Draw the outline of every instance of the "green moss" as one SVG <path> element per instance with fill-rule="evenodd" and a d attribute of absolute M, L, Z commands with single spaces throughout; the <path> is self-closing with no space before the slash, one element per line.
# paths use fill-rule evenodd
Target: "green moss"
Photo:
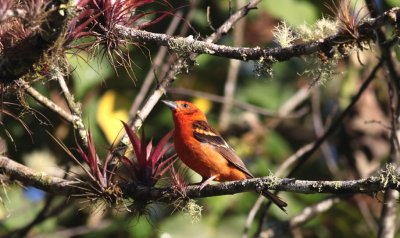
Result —
<path fill-rule="evenodd" d="M 182 211 L 187 215 L 190 217 L 192 224 L 196 223 L 200 221 L 203 208 L 203 207 L 197 204 L 195 200 L 191 199 L 186 203 L 186 204 Z"/>

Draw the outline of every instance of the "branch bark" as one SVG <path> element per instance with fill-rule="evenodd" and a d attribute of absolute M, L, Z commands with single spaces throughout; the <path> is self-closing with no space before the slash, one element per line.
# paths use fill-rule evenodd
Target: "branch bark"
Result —
<path fill-rule="evenodd" d="M 17 181 L 21 182 L 25 186 L 32 186 L 43 190 L 47 192 L 52 193 L 59 195 L 69 196 L 75 194 L 81 194 L 85 191 L 80 187 L 81 183 L 77 181 L 71 181 L 64 179 L 48 175 L 42 172 L 39 172 L 32 169 L 16 162 L 4 156 L 0 156 L 0 174 L 8 176 L 11 181 Z"/>
<path fill-rule="evenodd" d="M 389 73 L 388 81 L 390 110 L 391 118 L 390 143 L 391 145 L 389 161 L 398 165 L 400 164 L 400 148 L 398 136 L 399 130 L 399 103 L 400 85 L 399 81 L 400 77 L 396 69 L 395 63 L 392 58 L 392 54 L 391 50 L 392 44 L 388 44 L 385 32 L 381 28 L 377 28 L 376 32 L 377 38 L 381 53 L 381 57 L 384 59 L 386 67 Z M 381 217 L 378 235 L 379 238 L 390 238 L 395 237 L 396 229 L 396 218 L 397 210 L 396 205 L 399 194 L 397 191 L 390 190 L 386 190 L 382 209 L 381 213 Z M 379 12 L 375 2 L 370 0 L 365 1 L 371 16 L 375 17 Z M 396 41 L 400 40 L 397 37 Z"/>
<path fill-rule="evenodd" d="M 279 178 L 272 176 L 236 181 L 215 184 L 206 186 L 201 191 L 199 185 L 190 185 L 186 187 L 186 196 L 189 198 L 200 198 L 234 194 L 239 193 L 252 191 L 261 192 L 267 190 L 275 190 L 298 193 L 305 193 L 309 194 L 316 193 L 347 194 L 361 193 L 366 194 L 371 194 L 388 189 L 394 189 L 398 190 L 400 187 L 400 175 L 396 173 L 393 167 L 388 166 L 386 170 L 381 171 L 378 175 L 363 179 L 343 181 L 315 181 L 301 180 L 286 178 Z M 9 177 L 11 181 L 18 181 L 27 186 L 32 186 L 57 195 L 71 196 L 83 194 L 91 189 L 89 184 L 78 181 L 73 181 L 47 175 L 42 172 L 38 172 L 14 161 L 4 156 L 0 156 L 0 173 Z M 163 201 L 168 202 L 183 198 L 181 193 L 172 187 L 154 188 L 138 186 L 131 184 L 120 184 L 123 193 L 126 198 L 138 199 L 148 201 Z"/>
<path fill-rule="evenodd" d="M 283 48 L 279 47 L 271 48 L 265 48 L 257 47 L 253 48 L 245 47 L 236 47 L 214 44 L 209 38 L 204 41 L 200 41 L 193 38 L 193 36 L 183 37 L 175 37 L 164 34 L 155 33 L 129 28 L 122 26 L 117 26 L 120 35 L 133 41 L 144 43 L 152 43 L 163 46 L 167 46 L 169 49 L 184 53 L 208 54 L 232 59 L 236 59 L 245 61 L 252 60 L 260 60 L 285 61 L 294 57 L 298 57 L 311 54 L 320 51 L 348 42 L 360 42 L 368 40 L 375 40 L 374 30 L 388 23 L 395 25 L 400 16 L 400 7 L 395 7 L 385 12 L 381 15 L 375 18 L 368 19 L 361 23 L 358 27 L 361 37 L 356 39 L 350 34 L 346 32 L 340 32 L 327 38 Z"/>

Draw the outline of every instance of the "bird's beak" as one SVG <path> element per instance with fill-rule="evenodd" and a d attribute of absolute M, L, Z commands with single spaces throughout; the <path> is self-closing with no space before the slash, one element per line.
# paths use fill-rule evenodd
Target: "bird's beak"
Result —
<path fill-rule="evenodd" d="M 178 107 L 177 103 L 173 101 L 163 100 L 162 101 L 162 102 L 172 109 L 173 110 L 174 110 Z"/>

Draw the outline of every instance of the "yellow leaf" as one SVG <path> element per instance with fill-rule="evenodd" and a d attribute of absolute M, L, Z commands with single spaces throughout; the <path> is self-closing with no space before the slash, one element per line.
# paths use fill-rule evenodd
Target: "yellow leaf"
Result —
<path fill-rule="evenodd" d="M 128 118 L 128 112 L 127 108 L 122 107 L 124 103 L 119 100 L 121 98 L 117 98 L 117 92 L 109 90 L 101 97 L 98 104 L 98 108 L 96 118 L 100 127 L 104 133 L 109 143 L 113 143 L 116 139 L 122 136 L 121 132 L 123 127 L 121 121 L 127 122 Z"/>
<path fill-rule="evenodd" d="M 195 98 L 193 101 L 194 104 L 202 111 L 206 114 L 209 112 L 212 106 L 212 102 L 206 99 L 202 98 Z"/>

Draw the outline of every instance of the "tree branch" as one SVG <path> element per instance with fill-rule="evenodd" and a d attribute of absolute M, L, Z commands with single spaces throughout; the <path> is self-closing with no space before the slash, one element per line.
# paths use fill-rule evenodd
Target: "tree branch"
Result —
<path fill-rule="evenodd" d="M 85 191 L 82 187 L 82 184 L 77 181 L 71 181 L 56 177 L 51 176 L 46 174 L 42 172 L 38 172 L 30 168 L 16 162 L 4 156 L 0 156 L 0 174 L 5 174 L 3 175 L 8 176 L 11 181 L 17 181 L 21 182 L 25 186 L 32 186 L 54 194 L 68 196 L 75 194 L 81 194 Z"/>
<path fill-rule="evenodd" d="M 399 98 L 400 90 L 399 75 L 396 70 L 391 51 L 392 44 L 388 44 L 385 32 L 379 28 L 376 31 L 378 42 L 381 52 L 381 56 L 384 60 L 389 73 L 388 82 L 391 119 L 390 142 L 391 147 L 389 161 L 398 165 L 400 164 L 400 148 L 398 136 L 399 130 L 398 124 L 399 116 Z M 396 230 L 396 217 L 397 211 L 396 206 L 396 202 L 399 196 L 398 192 L 391 190 L 386 190 L 384 201 L 381 213 L 381 217 L 378 234 L 378 238 L 391 238 L 395 236 Z M 375 2 L 370 0 L 366 0 L 367 7 L 372 17 L 377 16 L 378 11 Z M 395 42 L 399 40 L 399 35 L 395 41 Z"/>
<path fill-rule="evenodd" d="M 291 231 L 295 228 L 299 227 L 318 215 L 330 209 L 331 207 L 340 202 L 340 197 L 332 197 L 326 199 L 311 206 L 305 208 L 303 211 L 289 219 L 288 221 L 274 225 L 271 228 L 264 231 L 260 234 L 260 237 L 284 237 L 288 236 Z"/>
<path fill-rule="evenodd" d="M 180 73 L 183 68 L 194 61 L 194 58 L 198 55 L 191 53 L 189 59 L 184 59 L 180 58 L 173 63 L 169 70 L 165 75 L 163 79 L 157 86 L 153 91 L 145 103 L 137 113 L 135 117 L 129 124 L 135 131 L 139 130 L 142 125 L 144 121 L 153 109 L 162 96 L 166 93 L 166 90 L 169 86 L 175 79 L 176 75 Z M 260 0 L 251 0 L 247 5 L 240 9 L 227 20 L 224 24 L 220 26 L 214 34 L 205 39 L 205 42 L 213 42 L 219 39 L 223 35 L 229 31 L 237 21 L 246 16 L 248 12 L 256 7 Z M 122 153 L 125 149 L 129 142 L 127 135 L 125 134 L 116 148 L 118 148 L 118 152 Z M 157 35 L 163 35 L 162 33 Z"/>
<path fill-rule="evenodd" d="M 400 7 L 395 7 L 385 12 L 378 17 L 368 19 L 361 23 L 357 28 L 360 33 L 360 37 L 356 40 L 349 32 L 340 32 L 327 38 L 283 48 L 279 47 L 271 48 L 264 48 L 257 47 L 253 48 L 245 47 L 235 47 L 213 44 L 209 38 L 204 41 L 195 40 L 192 35 L 185 38 L 181 37 L 175 37 L 164 34 L 147 32 L 142 30 L 134 29 L 122 26 L 117 26 L 120 35 L 133 41 L 151 43 L 168 47 L 169 49 L 185 53 L 208 54 L 228 58 L 242 60 L 246 61 L 251 60 L 270 59 L 274 61 L 285 61 L 291 58 L 310 54 L 348 42 L 360 42 L 368 40 L 374 40 L 375 37 L 374 30 L 388 23 L 397 25 L 396 20 L 400 18 Z"/>
<path fill-rule="evenodd" d="M 87 139 L 89 134 L 85 127 L 85 126 L 82 119 L 82 113 L 81 106 L 79 102 L 75 102 L 75 97 L 71 94 L 67 84 L 61 71 L 62 70 L 57 67 L 53 67 L 54 75 L 54 79 L 56 79 L 59 83 L 61 89 L 67 102 L 68 106 L 70 109 L 74 117 L 73 124 L 78 131 L 79 134 L 81 139 L 86 147 L 88 143 Z"/>
<path fill-rule="evenodd" d="M 377 65 L 373 68 L 371 72 L 367 78 L 363 83 L 358 91 L 350 103 L 346 108 L 330 126 L 325 130 L 324 134 L 315 141 L 310 149 L 303 154 L 298 160 L 297 165 L 289 172 L 288 177 L 291 177 L 302 165 L 308 158 L 310 158 L 313 153 L 318 150 L 318 149 L 329 136 L 335 132 L 337 128 L 341 125 L 342 122 L 346 117 L 363 94 L 375 77 L 375 76 L 378 71 L 382 66 L 385 60 L 381 58 Z"/>
<path fill-rule="evenodd" d="M 70 113 L 66 111 L 58 105 L 45 96 L 43 95 L 34 88 L 29 85 L 29 83 L 21 79 L 20 78 L 18 84 L 33 98 L 39 103 L 46 107 L 57 114 L 62 118 L 72 124 L 74 123 L 74 116 Z"/>
<path fill-rule="evenodd" d="M 395 168 L 388 165 L 386 170 L 381 171 L 378 175 L 363 179 L 343 181 L 312 181 L 283 178 L 283 179 L 272 176 L 236 181 L 215 184 L 206 186 L 201 191 L 199 185 L 190 185 L 186 187 L 186 196 L 190 198 L 200 198 L 234 194 L 243 192 L 256 191 L 260 193 L 265 190 L 275 190 L 298 193 L 306 193 L 310 194 L 315 193 L 348 194 L 361 193 L 366 194 L 370 194 L 389 189 L 400 189 L 400 175 L 395 172 Z M 86 182 L 72 181 L 47 175 L 45 173 L 35 171 L 4 156 L 0 156 L 0 173 L 9 177 L 11 181 L 18 181 L 27 186 L 32 186 L 54 194 L 67 196 L 80 195 L 90 190 L 90 185 Z M 182 198 L 181 193 L 175 189 L 170 187 L 162 188 L 154 188 L 138 186 L 131 184 L 120 184 L 123 193 L 126 198 L 138 199 L 148 201 L 173 201 Z"/>

